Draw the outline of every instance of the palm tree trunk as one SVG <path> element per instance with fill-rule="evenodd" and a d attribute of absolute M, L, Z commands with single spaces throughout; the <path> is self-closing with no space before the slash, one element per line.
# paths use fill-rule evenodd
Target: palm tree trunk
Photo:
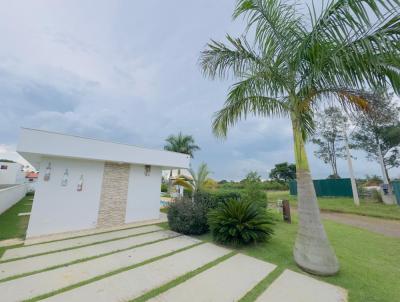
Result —
<path fill-rule="evenodd" d="M 320 218 L 320 212 L 310 171 L 301 130 L 295 119 L 292 119 L 294 138 L 294 145 L 295 151 L 298 198 L 298 204 L 299 226 L 293 253 L 296 262 L 299 267 L 308 272 L 319 275 L 332 275 L 338 272 L 339 268 L 339 264 L 335 254 L 330 244 Z"/>

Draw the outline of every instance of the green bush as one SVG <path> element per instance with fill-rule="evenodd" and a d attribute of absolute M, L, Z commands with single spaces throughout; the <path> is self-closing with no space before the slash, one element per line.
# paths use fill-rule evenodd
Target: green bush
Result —
<path fill-rule="evenodd" d="M 168 192 L 168 184 L 164 183 L 161 183 L 161 192 Z"/>
<path fill-rule="evenodd" d="M 230 200 L 239 200 L 241 197 L 240 193 L 236 192 L 229 191 L 225 192 L 204 192 L 200 191 L 202 192 L 196 192 L 194 196 L 194 201 L 195 203 L 204 205 L 207 209 L 213 209 L 217 207 L 219 203 L 224 203 Z"/>
<path fill-rule="evenodd" d="M 171 203 L 168 207 L 168 212 L 167 214 L 169 227 L 174 231 L 184 234 L 195 234 L 197 235 L 205 233 L 208 231 L 207 216 L 207 208 L 203 204 L 197 203 L 193 203 L 190 199 L 184 198 Z"/>
<path fill-rule="evenodd" d="M 240 245 L 267 241 L 273 233 L 273 229 L 270 226 L 274 224 L 272 217 L 268 214 L 266 210 L 259 206 L 255 203 L 247 201 L 243 201 L 229 200 L 231 201 L 219 204 L 217 208 L 209 212 L 208 217 L 208 223 L 215 241 L 225 244 Z"/>

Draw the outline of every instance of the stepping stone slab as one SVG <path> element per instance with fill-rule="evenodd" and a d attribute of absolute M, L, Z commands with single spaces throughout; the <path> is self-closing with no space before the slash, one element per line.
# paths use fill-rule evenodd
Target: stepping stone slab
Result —
<path fill-rule="evenodd" d="M 299 273 L 294 272 L 289 270 L 285 270 L 267 289 L 255 302 L 280 302 L 284 301 L 297 302 L 343 302 L 347 301 L 347 291 L 344 289 L 315 279 Z"/>
<path fill-rule="evenodd" d="M 159 227 L 154 225 L 142 227 L 122 230 L 93 235 L 80 237 L 76 238 L 45 243 L 27 246 L 6 250 L 1 259 L 2 261 L 6 260 L 30 256 L 38 254 L 46 253 L 69 248 L 73 248 L 81 246 L 109 240 L 151 232 L 162 230 L 163 229 Z"/>
<path fill-rule="evenodd" d="M 1 302 L 16 301 L 22 301 L 76 284 L 83 281 L 126 267 L 137 264 L 155 257 L 161 256 L 184 248 L 189 247 L 200 242 L 199 240 L 186 236 L 179 237 L 117 253 L 87 261 L 64 267 L 0 283 Z"/>
<path fill-rule="evenodd" d="M 83 259 L 95 256 L 99 256 L 107 253 L 119 251 L 123 249 L 131 248 L 135 246 L 173 237 L 179 236 L 180 234 L 170 231 L 161 231 L 152 233 L 140 235 L 92 245 L 59 252 L 26 258 L 3 263 L 0 263 L 0 280 L 10 277 L 45 269 Z"/>
<path fill-rule="evenodd" d="M 31 212 L 25 212 L 23 213 L 18 213 L 18 216 L 30 216 Z"/>
<path fill-rule="evenodd" d="M 190 302 L 227 302 L 238 301 L 249 291 L 255 286 L 271 272 L 275 269 L 275 265 L 247 256 L 238 254 L 230 258 L 182 283 L 159 295 L 148 301 L 154 302 L 165 302 L 169 301 L 180 302 L 188 302 L 188 293 L 196 293 L 190 296 Z"/>
<path fill-rule="evenodd" d="M 181 276 L 205 265 L 229 253 L 230 250 L 214 245 L 210 243 L 206 243 L 175 254 L 159 260 L 106 278 L 45 299 L 44 301 L 68 301 L 81 302 L 94 301 L 99 302 L 128 301 L 142 295 L 151 290 L 159 287 Z"/>

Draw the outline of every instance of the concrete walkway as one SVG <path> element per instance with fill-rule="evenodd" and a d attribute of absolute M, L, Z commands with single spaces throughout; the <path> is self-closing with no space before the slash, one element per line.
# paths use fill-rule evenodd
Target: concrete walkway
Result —
<path fill-rule="evenodd" d="M 223 256 L 231 252 L 224 248 L 208 243 L 206 243 L 184 251 L 140 267 L 82 286 L 49 298 L 43 301 L 53 301 L 64 302 L 68 301 L 81 302 L 93 301 L 100 302 L 113 302 L 128 301 L 138 297 L 153 289 L 161 286 L 175 279 Z"/>
<path fill-rule="evenodd" d="M 381 234 L 389 237 L 400 238 L 400 221 L 396 220 L 392 220 L 370 217 L 358 215 L 342 213 L 326 212 L 321 212 L 322 218 L 335 221 L 341 223 L 365 229 L 369 231 Z"/>
<path fill-rule="evenodd" d="M 211 302 L 226 302 L 237 301 L 241 298 L 271 272 L 275 269 L 276 266 L 260 260 L 242 254 L 238 254 L 225 261 L 197 275 L 190 279 L 150 300 L 150 302 L 165 302 L 169 301 L 180 302 L 184 302 L 188 301 L 188 293 L 195 293 L 189 297 L 191 302 L 200 302 L 204 301 Z"/>
<path fill-rule="evenodd" d="M 285 270 L 267 289 L 255 302 L 343 302 L 347 301 L 347 291 L 339 287 L 329 284 L 289 270 Z"/>
<path fill-rule="evenodd" d="M 99 234 L 63 240 L 46 243 L 39 244 L 20 247 L 6 250 L 1 259 L 2 261 L 17 258 L 32 256 L 32 255 L 46 253 L 69 248 L 73 248 L 81 246 L 124 237 L 136 235 L 151 232 L 162 230 L 160 227 L 152 225 L 143 227 L 135 228 L 112 232 L 103 233 Z"/>
<path fill-rule="evenodd" d="M 16 301 L 22 301 L 73 285 L 117 270 L 122 268 L 131 266 L 158 256 L 164 255 L 195 244 L 200 242 L 198 240 L 185 236 L 179 237 L 167 240 L 125 251 L 68 266 L 63 267 L 24 277 L 0 283 L 1 302 Z M 90 297 L 85 301 L 92 301 Z M 104 280 L 109 280 L 111 277 Z M 76 301 L 74 299 L 69 301 Z"/>
<path fill-rule="evenodd" d="M 170 231 L 160 231 L 153 233 L 140 235 L 97 244 L 65 251 L 26 258 L 9 262 L 0 263 L 0 280 L 13 276 L 24 274 L 73 262 L 74 261 L 118 251 L 139 245 L 179 236 L 180 234 Z"/>
<path fill-rule="evenodd" d="M 175 281 L 175 285 L 149 300 L 155 302 L 167 301 L 178 302 L 225 302 L 238 301 L 274 270 L 277 266 L 242 254 L 230 255 L 231 250 L 170 231 L 164 230 L 154 225 L 121 230 L 75 238 L 10 249 L 6 251 L 9 261 L 0 263 L 0 302 L 22 301 L 41 298 L 46 301 L 73 302 L 83 301 L 110 302 L 129 301 L 157 289 L 170 282 Z M 279 302 L 283 301 L 298 302 L 347 302 L 347 292 L 343 289 L 314 279 L 309 276 L 286 270 L 261 295 L 257 301 Z M 174 280 L 202 267 L 202 272 L 185 279 L 181 284 Z M 16 261 L 14 257 L 28 257 Z M 127 235 L 131 237 L 120 238 Z"/>

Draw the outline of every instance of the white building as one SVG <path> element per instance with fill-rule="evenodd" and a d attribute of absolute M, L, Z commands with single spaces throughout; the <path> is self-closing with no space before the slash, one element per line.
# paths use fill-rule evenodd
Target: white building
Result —
<path fill-rule="evenodd" d="M 25 174 L 23 170 L 24 166 L 20 164 L 15 162 L 10 162 L 0 161 L 0 185 L 22 184 L 25 180 Z"/>
<path fill-rule="evenodd" d="M 188 155 L 172 152 L 155 150 L 85 138 L 38 130 L 22 128 L 16 151 L 40 172 L 27 233 L 27 237 L 32 237 L 57 233 L 80 231 L 87 229 L 112 227 L 138 221 L 155 219 L 159 218 L 161 174 L 163 169 L 180 168 L 188 168 L 190 160 Z"/>

